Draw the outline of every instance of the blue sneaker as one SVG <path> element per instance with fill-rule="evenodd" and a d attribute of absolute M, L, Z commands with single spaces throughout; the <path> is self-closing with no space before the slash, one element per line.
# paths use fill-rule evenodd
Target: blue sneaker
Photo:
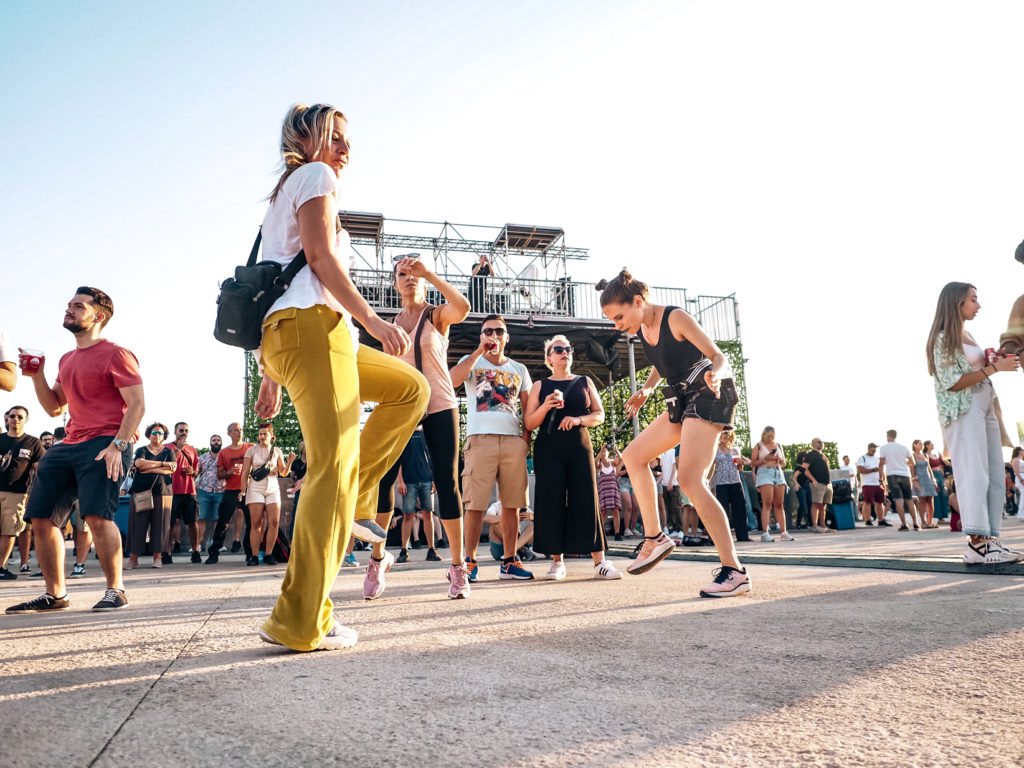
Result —
<path fill-rule="evenodd" d="M 478 580 L 478 576 L 479 568 L 476 560 L 465 559 L 465 564 L 469 583 L 476 583 Z"/>
<path fill-rule="evenodd" d="M 534 578 L 533 573 L 524 569 L 520 560 L 518 558 L 507 563 L 503 562 L 500 567 L 499 578 L 503 580 L 529 580 Z"/>
<path fill-rule="evenodd" d="M 342 567 L 358 567 L 359 564 L 353 553 L 347 553 L 343 559 L 342 563 Z"/>

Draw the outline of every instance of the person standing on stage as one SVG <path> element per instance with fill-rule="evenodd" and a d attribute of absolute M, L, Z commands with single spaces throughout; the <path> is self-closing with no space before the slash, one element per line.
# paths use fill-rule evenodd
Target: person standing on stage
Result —
<path fill-rule="evenodd" d="M 652 367 L 645 384 L 626 402 L 629 416 L 637 414 L 661 378 L 666 379 L 666 410 L 622 451 L 644 522 L 645 537 L 637 558 L 626 570 L 636 575 L 648 571 L 670 553 L 675 546 L 671 539 L 659 530 L 655 483 L 648 462 L 678 443 L 678 482 L 683 493 L 692 501 L 721 558 L 722 566 L 716 570 L 713 582 L 700 591 L 701 597 L 726 597 L 751 591 L 751 579 L 737 558 L 726 513 L 707 486 L 706 477 L 714 458 L 720 432 L 730 428 L 738 397 L 733 379 L 725 376 L 727 365 L 724 355 L 690 315 L 681 309 L 649 303 L 647 285 L 633 278 L 625 268 L 611 281 L 600 281 L 602 311 L 618 330 L 639 336 Z"/>
<path fill-rule="evenodd" d="M 544 360 L 552 375 L 532 385 L 525 409 L 524 422 L 527 430 L 538 430 L 534 445 L 536 488 L 534 508 L 534 550 L 552 556 L 552 564 L 545 578 L 559 581 L 567 576 L 562 554 L 592 555 L 595 579 L 620 579 L 623 575 L 604 557 L 605 543 L 603 518 L 598 501 L 592 446 L 588 429 L 604 422 L 604 411 L 596 388 L 590 378 L 571 374 L 573 350 L 566 336 L 556 335 L 544 344 Z"/>

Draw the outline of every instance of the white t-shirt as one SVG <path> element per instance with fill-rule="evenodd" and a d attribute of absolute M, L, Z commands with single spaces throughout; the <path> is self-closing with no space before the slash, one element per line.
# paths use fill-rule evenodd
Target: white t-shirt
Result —
<path fill-rule="evenodd" d="M 912 458 L 912 454 L 908 448 L 896 442 L 888 442 L 879 447 L 879 456 L 885 459 L 885 469 L 887 475 L 896 476 L 904 476 L 909 478 L 911 475 L 907 460 Z"/>
<path fill-rule="evenodd" d="M 878 455 L 872 456 L 866 454 L 857 459 L 856 466 L 875 471 L 864 473 L 860 475 L 861 486 L 876 486 L 880 485 L 880 475 L 878 469 L 880 462 L 880 458 Z"/>
<path fill-rule="evenodd" d="M 13 345 L 5 329 L 0 326 L 0 363 L 6 362 L 17 363 L 17 350 Z"/>
<path fill-rule="evenodd" d="M 841 468 L 848 471 L 851 488 L 856 488 L 858 478 L 857 474 L 856 465 L 851 464 L 849 465 L 845 465 Z"/>
<path fill-rule="evenodd" d="M 525 366 L 509 358 L 501 367 L 494 365 L 481 356 L 469 374 L 465 382 L 467 397 L 467 435 L 482 434 L 519 435 L 523 432 L 520 423 L 520 393 L 528 391 L 533 383 Z M 469 357 L 464 355 L 460 362 Z"/>
<path fill-rule="evenodd" d="M 263 222 L 262 233 L 262 260 L 277 261 L 285 268 L 302 249 L 297 216 L 298 209 L 305 203 L 317 197 L 328 197 L 332 222 L 337 220 L 338 205 L 336 194 L 337 176 L 326 163 L 312 162 L 299 167 L 287 179 L 274 202 L 269 205 Z M 267 314 L 286 308 L 305 308 L 324 304 L 345 316 L 352 335 L 354 349 L 358 343 L 358 334 L 338 300 L 328 291 L 307 264 L 298 273 L 285 293 L 272 305 Z M 335 253 L 343 260 L 351 249 L 350 235 L 342 228 L 337 228 Z"/>

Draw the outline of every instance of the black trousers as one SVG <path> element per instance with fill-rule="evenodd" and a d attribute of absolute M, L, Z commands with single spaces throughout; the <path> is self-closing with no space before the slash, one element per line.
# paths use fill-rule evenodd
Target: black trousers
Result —
<path fill-rule="evenodd" d="M 534 550 L 546 554 L 573 554 L 584 555 L 604 551 L 606 545 L 603 526 L 603 516 L 598 505 L 595 469 L 589 430 L 580 426 L 566 431 L 555 429 L 550 434 L 542 424 L 534 443 L 534 462 L 536 477 L 534 509 Z"/>
<path fill-rule="evenodd" d="M 427 449 L 433 473 L 433 480 L 438 498 L 438 515 L 444 521 L 463 517 L 463 506 L 458 484 L 458 410 L 452 409 L 431 414 L 425 418 L 422 425 Z M 379 488 L 377 514 L 384 514 L 394 509 L 394 487 L 400 467 L 399 461 L 382 478 Z"/>
<path fill-rule="evenodd" d="M 720 484 L 716 486 L 716 497 L 724 508 L 732 526 L 735 530 L 737 541 L 749 541 L 746 508 L 741 484 L 736 482 L 731 484 Z"/>
<path fill-rule="evenodd" d="M 244 516 L 245 530 L 242 539 L 245 554 L 247 558 L 252 556 L 250 540 L 250 531 L 251 523 L 248 508 L 239 500 L 237 491 L 226 490 L 223 495 L 218 510 L 218 519 L 216 524 L 210 549 L 210 553 L 217 553 L 223 548 L 226 531 L 236 510 L 241 507 Z"/>

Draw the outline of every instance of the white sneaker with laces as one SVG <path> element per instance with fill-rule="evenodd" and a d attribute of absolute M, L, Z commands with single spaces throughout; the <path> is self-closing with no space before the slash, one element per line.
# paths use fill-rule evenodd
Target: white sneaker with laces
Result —
<path fill-rule="evenodd" d="M 1024 559 L 1024 554 L 1008 551 L 999 544 L 998 539 L 988 537 L 975 544 L 968 539 L 967 548 L 963 555 L 964 564 L 989 564 L 1014 563 Z"/>
<path fill-rule="evenodd" d="M 786 531 L 784 531 L 779 535 L 780 540 L 785 541 L 793 541 L 796 539 Z"/>
<path fill-rule="evenodd" d="M 550 580 L 561 580 L 566 578 L 567 572 L 563 561 L 554 561 L 545 576 L 545 579 Z"/>
<path fill-rule="evenodd" d="M 774 539 L 769 532 L 763 532 L 760 538 L 761 542 L 767 542 L 769 543 L 774 541 Z"/>

